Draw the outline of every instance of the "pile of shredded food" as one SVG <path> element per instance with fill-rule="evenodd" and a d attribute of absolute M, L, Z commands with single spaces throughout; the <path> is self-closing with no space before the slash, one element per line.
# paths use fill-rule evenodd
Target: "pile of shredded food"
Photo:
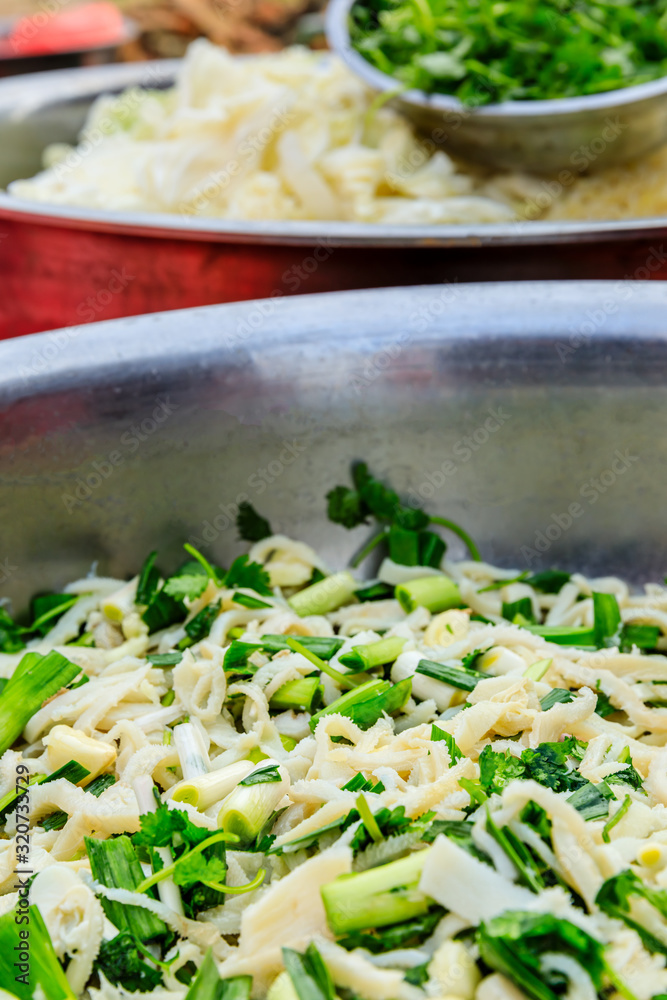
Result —
<path fill-rule="evenodd" d="M 0 608 L 0 814 L 0 987 L 21 1000 L 117 1000 L 141 993 L 163 1000 L 521 1000 L 651 1000 L 667 994 L 667 588 L 652 584 L 636 595 L 618 578 L 591 579 L 557 570 L 510 572 L 484 563 L 468 533 L 451 521 L 412 509 L 361 464 L 353 469 L 353 483 L 328 493 L 328 515 L 343 528 L 375 524 L 352 569 L 374 551 L 379 563 L 376 579 L 362 582 L 349 570 L 331 572 L 312 547 L 279 534 L 248 503 L 241 506 L 237 527 L 252 547 L 225 570 L 188 544 L 186 563 L 169 576 L 159 570 L 153 552 L 130 583 L 92 575 L 34 599 L 29 623 L 22 625 Z M 449 561 L 441 531 L 456 533 L 470 549 L 469 561 Z"/>
<path fill-rule="evenodd" d="M 46 150 L 46 170 L 32 179 L 13 182 L 9 192 L 22 198 L 103 209 L 160 212 L 250 220 L 338 220 L 391 223 L 503 222 L 515 218 L 513 197 L 487 193 L 483 179 L 456 166 L 449 156 L 422 146 L 407 121 L 395 111 L 373 106 L 373 93 L 335 57 L 295 47 L 276 54 L 237 58 L 203 39 L 191 44 L 173 88 L 163 91 L 133 89 L 117 96 L 103 96 L 93 106 L 77 147 L 55 145 Z"/>

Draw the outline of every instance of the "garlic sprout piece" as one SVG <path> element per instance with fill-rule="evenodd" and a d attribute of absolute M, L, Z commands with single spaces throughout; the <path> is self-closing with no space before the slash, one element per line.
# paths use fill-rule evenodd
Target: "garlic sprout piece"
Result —
<path fill-rule="evenodd" d="M 240 781 L 246 777 L 254 770 L 255 764 L 249 760 L 243 760 L 222 768 L 181 781 L 170 790 L 169 798 L 176 802 L 183 802 L 193 806 L 200 811 L 204 811 L 217 802 L 221 801 L 234 790 Z"/>
<path fill-rule="evenodd" d="M 288 770 L 274 759 L 268 758 L 260 762 L 223 802 L 218 817 L 218 826 L 226 832 L 236 834 L 240 839 L 242 844 L 248 844 L 260 834 L 271 818 L 290 787 L 290 780 Z"/>
<path fill-rule="evenodd" d="M 175 746 L 178 753 L 184 778 L 189 780 L 208 773 L 210 769 L 210 763 L 207 750 L 200 730 L 192 723 L 183 723 L 173 728 L 173 737 Z"/>

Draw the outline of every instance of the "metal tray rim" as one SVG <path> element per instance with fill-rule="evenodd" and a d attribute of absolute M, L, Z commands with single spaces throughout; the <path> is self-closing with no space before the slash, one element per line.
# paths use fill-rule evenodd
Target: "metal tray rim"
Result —
<path fill-rule="evenodd" d="M 0 411 L 7 401 L 20 399 L 55 384 L 77 385 L 91 376 L 106 378 L 111 372 L 137 372 L 142 365 L 187 369 L 195 379 L 211 357 L 252 355 L 260 357 L 269 346 L 282 351 L 291 343 L 298 342 L 300 350 L 325 355 L 360 337 L 356 324 L 341 322 L 341 317 L 363 316 L 367 343 L 385 339 L 387 316 L 408 326 L 418 311 L 421 322 L 417 335 L 421 341 L 500 341 L 508 346 L 515 341 L 548 342 L 590 319 L 588 314 L 601 310 L 605 321 L 589 334 L 578 333 L 585 341 L 618 340 L 628 343 L 634 351 L 640 344 L 667 342 L 667 324 L 658 320 L 667 314 L 667 284 L 662 282 L 599 280 L 471 282 L 455 286 L 454 303 L 443 322 L 443 305 L 453 290 L 431 285 L 405 286 L 308 294 L 280 299 L 257 299 L 188 308 L 100 321 L 81 326 L 32 334 L 0 342 Z M 31 370 L 31 358 L 59 340 L 59 332 L 76 344 L 76 351 L 58 351 L 42 372 Z M 258 340 L 241 335 L 230 345 L 220 331 L 254 327 L 257 316 L 265 321 Z M 554 353 L 554 364 L 562 368 L 562 361 Z"/>
<path fill-rule="evenodd" d="M 592 222 L 516 222 L 504 224 L 405 226 L 327 221 L 239 221 L 215 218 L 187 218 L 166 213 L 122 212 L 53 205 L 20 199 L 0 191 L 0 219 L 112 234 L 211 242 L 271 245 L 299 245 L 310 246 L 324 243 L 332 247 L 483 248 L 487 247 L 545 245 L 641 240 L 652 236 L 667 237 L 667 215 L 628 220 L 615 220 Z"/>

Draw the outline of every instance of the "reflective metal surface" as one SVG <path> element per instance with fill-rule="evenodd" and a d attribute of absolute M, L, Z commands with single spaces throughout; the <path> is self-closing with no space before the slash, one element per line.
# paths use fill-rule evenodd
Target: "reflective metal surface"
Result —
<path fill-rule="evenodd" d="M 589 96 L 538 101 L 512 101 L 473 108 L 467 107 L 454 97 L 413 90 L 403 92 L 391 102 L 430 136 L 436 143 L 470 160 L 491 166 L 547 174 L 575 168 L 582 163 L 582 150 L 593 150 L 588 169 L 597 170 L 647 154 L 667 139 L 667 76 L 649 83 Z M 365 60 L 350 44 L 348 24 L 349 12 L 355 0 L 330 0 L 326 14 L 327 34 L 330 45 L 354 72 L 381 93 L 395 91 L 400 84 Z"/>
<path fill-rule="evenodd" d="M 235 504 L 246 497 L 279 529 L 316 545 L 333 566 L 342 566 L 368 533 L 363 527 L 351 532 L 326 522 L 324 495 L 333 484 L 346 481 L 350 460 L 364 458 L 410 500 L 461 522 L 475 537 L 485 557 L 510 567 L 559 565 L 591 572 L 615 572 L 635 580 L 665 576 L 664 498 L 667 490 L 667 288 L 663 284 L 575 282 L 479 285 L 358 292 L 239 304 L 141 317 L 0 343 L 0 596 L 11 596 L 19 607 L 32 591 L 58 587 L 100 559 L 100 572 L 131 573 L 154 546 L 160 548 L 165 569 L 179 560 L 180 544 L 189 538 L 223 562 L 239 551 L 234 524 Z"/>
<path fill-rule="evenodd" d="M 499 225 L 378 226 L 349 223 L 285 222 L 237 222 L 161 214 L 110 212 L 44 205 L 0 195 L 0 338 L 117 317 L 251 298 L 392 285 L 514 279 L 667 277 L 667 257 L 662 242 L 667 235 L 667 217 L 623 222 L 569 223 L 528 222 Z M 160 87 L 173 81 L 177 61 L 68 70 L 0 81 L 0 186 L 39 170 L 43 148 L 55 141 L 74 141 L 92 100 L 101 93 L 117 91 L 132 85 Z"/>

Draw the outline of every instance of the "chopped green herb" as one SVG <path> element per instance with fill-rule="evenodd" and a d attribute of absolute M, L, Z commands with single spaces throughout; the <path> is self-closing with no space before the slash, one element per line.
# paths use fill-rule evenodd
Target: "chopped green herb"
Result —
<path fill-rule="evenodd" d="M 620 821 L 627 812 L 632 802 L 630 795 L 626 794 L 626 795 L 621 805 L 605 824 L 602 833 L 602 838 L 605 843 L 610 843 L 610 832 Z"/>
<path fill-rule="evenodd" d="M 124 931 L 115 937 L 101 942 L 94 968 L 105 976 L 113 986 L 121 986 L 131 992 L 150 992 L 162 984 L 162 974 L 159 966 L 149 964 L 144 960 L 137 946 L 137 941 L 131 933 Z"/>
<path fill-rule="evenodd" d="M 606 817 L 609 811 L 609 800 L 614 798 L 614 794 L 604 781 L 597 784 L 588 782 L 575 790 L 567 799 L 570 805 L 577 809 L 585 820 L 589 821 Z"/>
<path fill-rule="evenodd" d="M 273 592 L 270 585 L 270 578 L 268 573 L 261 564 L 249 562 L 249 556 L 245 554 L 236 558 L 225 576 L 224 585 L 229 588 L 241 587 L 253 590 L 262 595 L 273 596 Z"/>
<path fill-rule="evenodd" d="M 155 561 L 157 557 L 157 551 L 153 550 L 149 555 L 145 561 L 140 572 L 137 587 L 135 600 L 137 605 L 144 606 L 148 606 L 156 595 L 159 587 L 160 573 L 155 567 Z"/>
<path fill-rule="evenodd" d="M 561 703 L 569 703 L 575 699 L 574 693 L 569 690 L 561 688 L 554 688 L 545 695 L 540 701 L 540 705 L 543 711 L 547 711 L 555 705 Z"/>
<path fill-rule="evenodd" d="M 524 597 L 512 602 L 503 602 L 501 616 L 511 622 L 515 622 L 518 615 L 530 624 L 536 622 L 530 597 Z"/>
<path fill-rule="evenodd" d="M 440 681 L 462 690 L 472 691 L 481 680 L 488 679 L 488 675 L 453 664 L 438 663 L 427 659 L 421 659 L 417 665 L 416 672 L 423 675 Z"/>
<path fill-rule="evenodd" d="M 374 67 L 397 81 L 403 88 L 450 95 L 469 107 L 513 101 L 545 100 L 603 93 L 659 79 L 667 73 L 667 41 L 664 34 L 664 6 L 651 0 L 619 4 L 606 0 L 584 0 L 569 6 L 558 0 L 544 0 L 540 3 L 485 4 L 471 7 L 462 0 L 426 0 L 417 7 L 403 0 L 359 0 L 351 7 L 350 36 L 352 46 Z"/>
<path fill-rule="evenodd" d="M 253 596 L 237 591 L 233 595 L 233 601 L 237 604 L 250 609 L 270 608 L 272 605 Z"/>
<path fill-rule="evenodd" d="M 445 731 L 441 730 L 437 725 L 433 724 L 431 730 L 431 741 L 444 741 L 447 745 L 452 766 L 464 756 L 462 752 L 451 735 Z"/>
<path fill-rule="evenodd" d="M 606 779 L 608 784 L 626 784 L 636 790 L 642 790 L 643 780 L 641 776 L 635 768 L 633 764 L 629 748 L 625 747 L 618 758 L 618 762 L 628 765 L 624 770 L 608 775 Z"/>
<path fill-rule="evenodd" d="M 54 651 L 44 655 L 32 651 L 24 655 L 4 689 L 0 698 L 0 754 L 4 753 L 14 743 L 32 716 L 42 707 L 43 703 L 80 675 L 81 669 L 58 652 Z"/>
<path fill-rule="evenodd" d="M 507 911 L 501 915 L 481 924 L 476 936 L 482 959 L 487 966 L 505 975 L 532 1000 L 556 1000 L 568 977 L 560 971 L 545 971 L 542 961 L 544 953 L 565 955 L 577 962 L 591 978 L 598 993 L 605 991 L 608 981 L 628 1000 L 635 999 L 606 962 L 603 945 L 575 924 L 547 913 L 537 914 L 519 911 Z"/>
<path fill-rule="evenodd" d="M 595 902 L 607 915 L 620 920 L 637 932 L 648 951 L 667 954 L 667 945 L 646 928 L 632 907 L 632 896 L 642 899 L 656 909 L 663 918 L 667 918 L 667 890 L 651 888 L 638 877 L 635 873 L 628 869 L 606 880 L 598 891 Z"/>
<path fill-rule="evenodd" d="M 282 948 L 283 961 L 297 996 L 299 1000 L 335 1000 L 335 988 L 330 974 L 315 945 L 311 943 L 303 954 L 286 947 Z"/>
<path fill-rule="evenodd" d="M 155 653 L 147 655 L 147 659 L 153 666 L 160 667 L 170 667 L 178 665 L 181 661 L 183 656 L 182 652 L 178 651 L 176 652 L 172 652 L 160 654 Z"/>
<path fill-rule="evenodd" d="M 277 765 L 272 764 L 252 772 L 245 778 L 239 782 L 239 786 L 247 786 L 275 782 L 280 782 L 282 779 L 277 767 Z"/>
<path fill-rule="evenodd" d="M 595 638 L 598 646 L 604 646 L 614 641 L 618 636 L 619 629 L 621 625 L 621 614 L 616 597 L 612 594 L 593 592 L 593 596 Z"/>
<path fill-rule="evenodd" d="M 374 954 L 379 954 L 401 948 L 416 948 L 433 933 L 437 925 L 445 913 L 444 909 L 438 906 L 434 906 L 421 915 L 405 921 L 371 931 L 365 930 L 352 932 L 337 942 L 342 946 L 349 950 L 356 948 L 363 948 Z"/>
<path fill-rule="evenodd" d="M 273 534 L 271 527 L 268 521 L 260 515 L 255 509 L 252 504 L 247 501 L 242 501 L 239 505 L 239 510 L 236 519 L 236 523 L 239 539 L 250 542 L 257 542 Z"/>

